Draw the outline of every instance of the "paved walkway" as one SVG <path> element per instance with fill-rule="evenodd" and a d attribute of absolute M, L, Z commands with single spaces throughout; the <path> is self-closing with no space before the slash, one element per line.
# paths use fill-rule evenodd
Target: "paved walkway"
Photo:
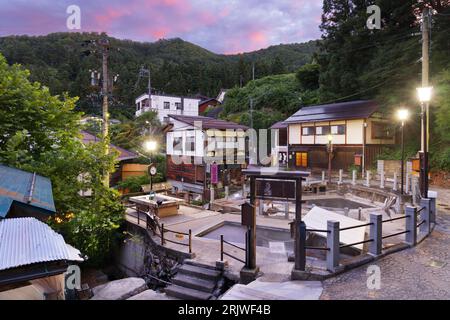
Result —
<path fill-rule="evenodd" d="M 389 255 L 379 260 L 374 264 L 380 267 L 381 275 L 381 285 L 380 290 L 368 290 L 367 285 L 367 266 L 363 266 L 336 277 L 323 282 L 323 292 L 320 299 L 417 299 L 421 300 L 430 299 L 450 299 L 450 210 L 444 210 L 442 204 L 438 210 L 437 224 L 432 234 L 416 247 Z M 450 198 L 440 194 L 439 198 L 450 202 Z"/>

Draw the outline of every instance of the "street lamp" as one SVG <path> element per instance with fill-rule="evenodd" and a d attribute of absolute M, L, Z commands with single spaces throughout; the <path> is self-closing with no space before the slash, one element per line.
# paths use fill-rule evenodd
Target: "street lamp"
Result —
<path fill-rule="evenodd" d="M 432 93 L 432 87 L 421 87 L 417 89 L 418 97 L 421 104 L 421 113 L 422 131 L 421 166 L 421 193 L 423 198 L 428 198 L 428 140 L 429 132 L 428 117 L 429 103 L 431 99 Z"/>
<path fill-rule="evenodd" d="M 404 192 L 404 142 L 404 124 L 407 119 L 408 119 L 409 115 L 409 110 L 407 109 L 400 109 L 397 111 L 397 115 L 398 119 L 401 121 L 401 193 L 403 196 Z"/>
<path fill-rule="evenodd" d="M 333 148 L 332 139 L 333 141 L 333 136 L 330 134 L 328 134 L 328 143 L 327 147 L 328 157 L 328 181 L 330 185 L 331 183 L 331 164 Z"/>
<path fill-rule="evenodd" d="M 153 189 L 152 177 L 156 174 L 156 168 L 153 164 L 151 157 L 149 158 L 151 163 L 149 167 L 149 171 L 150 185 L 150 197 L 152 197 Z M 155 151 L 157 148 L 157 142 L 153 140 L 146 140 L 143 145 L 145 150 L 150 153 Z"/>

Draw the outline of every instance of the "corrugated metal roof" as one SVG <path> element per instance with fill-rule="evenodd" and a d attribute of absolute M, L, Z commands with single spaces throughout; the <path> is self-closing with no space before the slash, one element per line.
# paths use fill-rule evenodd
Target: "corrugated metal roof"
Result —
<path fill-rule="evenodd" d="M 379 105 L 373 100 L 358 100 L 348 102 L 320 105 L 304 107 L 286 120 L 284 121 L 287 123 L 301 123 L 305 122 L 339 120 L 368 118 L 378 109 Z"/>
<path fill-rule="evenodd" d="M 44 223 L 34 218 L 29 217 L 25 218 L 18 218 L 4 219 L 0 220 L 0 270 L 4 270 L 31 264 L 54 261 L 83 261 L 78 250 L 72 247 L 68 247 L 61 235 L 57 233 Z"/>
<path fill-rule="evenodd" d="M 128 160 L 138 158 L 137 154 L 133 152 L 114 145 L 110 143 L 110 148 L 112 148 L 118 151 L 119 155 L 117 160 L 120 161 Z M 93 135 L 85 131 L 81 131 L 82 137 L 82 142 L 85 144 L 95 142 L 100 142 L 100 139 Z"/>
<path fill-rule="evenodd" d="M 47 210 L 51 212 L 55 212 L 51 181 L 47 178 L 33 173 L 6 166 L 0 164 L 0 217 L 5 217 L 13 201 L 15 201 Z"/>
<path fill-rule="evenodd" d="M 236 130 L 237 129 L 246 130 L 249 128 L 246 126 L 227 121 L 201 116 L 195 116 L 173 115 L 169 115 L 169 117 L 193 126 L 195 122 L 202 122 L 202 129 L 220 129 L 218 130 L 232 129 Z"/>

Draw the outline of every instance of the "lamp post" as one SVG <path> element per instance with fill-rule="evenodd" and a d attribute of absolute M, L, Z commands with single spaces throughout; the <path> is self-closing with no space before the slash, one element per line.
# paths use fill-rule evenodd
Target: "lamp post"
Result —
<path fill-rule="evenodd" d="M 427 124 L 428 122 L 427 118 L 428 114 L 427 110 L 429 109 L 429 103 L 431 99 L 432 91 L 432 87 L 421 87 L 417 89 L 418 97 L 421 104 L 421 122 L 422 130 L 421 157 L 421 194 L 423 198 L 428 198 L 428 145 L 429 129 Z"/>
<path fill-rule="evenodd" d="M 328 136 L 327 153 L 328 151 L 328 181 L 330 185 L 331 183 L 331 164 L 333 148 L 332 139 L 333 141 L 333 137 L 330 133 Z"/>
<path fill-rule="evenodd" d="M 144 143 L 144 149 L 151 154 L 151 153 L 157 149 L 157 142 L 153 140 L 146 140 Z M 152 176 L 156 174 L 156 168 L 153 164 L 153 163 L 150 156 L 149 158 L 151 163 L 149 168 L 150 186 L 150 193 L 151 193 L 153 189 L 152 180 Z"/>
<path fill-rule="evenodd" d="M 404 124 L 407 119 L 408 119 L 409 115 L 409 110 L 407 109 L 399 109 L 397 113 L 398 118 L 401 122 L 401 193 L 403 196 L 404 192 L 404 143 Z"/>

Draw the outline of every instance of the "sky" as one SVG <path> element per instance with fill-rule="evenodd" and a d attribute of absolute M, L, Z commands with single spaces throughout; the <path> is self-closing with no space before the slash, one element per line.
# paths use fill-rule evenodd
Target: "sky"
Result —
<path fill-rule="evenodd" d="M 108 35 L 122 39 L 129 39 L 139 41 L 152 42 L 162 38 L 166 39 L 178 37 L 191 42 L 216 53 L 231 54 L 252 51 L 283 43 L 297 43 L 320 38 L 319 27 L 322 9 L 322 1 L 318 0 L 121 0 L 0 0 L 0 36 L 13 35 L 43 35 L 54 32 L 74 31 L 79 32 L 107 32 Z M 71 30 L 67 29 L 67 20 L 72 12 L 66 12 L 69 5 L 77 5 L 80 9 L 80 30 Z"/>

